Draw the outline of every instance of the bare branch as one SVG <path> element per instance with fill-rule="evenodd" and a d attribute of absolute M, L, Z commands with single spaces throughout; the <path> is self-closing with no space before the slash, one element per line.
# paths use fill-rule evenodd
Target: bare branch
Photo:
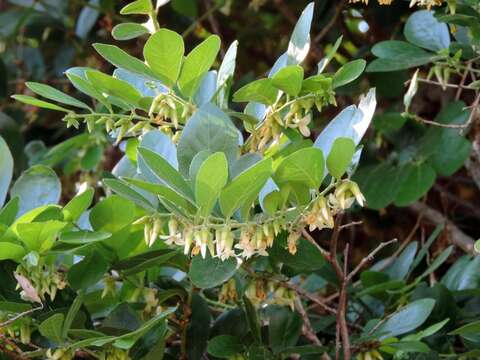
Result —
<path fill-rule="evenodd" d="M 398 241 L 397 239 L 392 239 L 392 240 L 385 242 L 384 242 L 379 245 L 369 254 L 361 260 L 354 270 L 350 272 L 347 277 L 347 281 L 351 281 L 352 278 L 366 265 L 374 259 L 375 255 L 385 247 Z"/>

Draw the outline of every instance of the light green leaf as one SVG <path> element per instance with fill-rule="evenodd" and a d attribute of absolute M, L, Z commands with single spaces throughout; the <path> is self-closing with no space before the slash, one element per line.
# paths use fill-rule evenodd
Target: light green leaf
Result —
<path fill-rule="evenodd" d="M 184 42 L 182 36 L 173 31 L 166 29 L 160 29 L 149 38 L 146 43 L 143 51 L 145 59 L 148 64 L 160 80 L 168 86 L 171 86 L 175 84 L 179 76 L 185 49 L 184 48 Z"/>
<path fill-rule="evenodd" d="M 117 195 L 112 195 L 101 201 L 93 207 L 89 215 L 89 219 L 93 229 L 97 231 L 105 231 L 113 234 L 121 230 L 132 223 L 135 217 L 135 207 L 134 203 Z"/>
<path fill-rule="evenodd" d="M 63 211 L 64 219 L 67 221 L 77 221 L 80 217 L 88 208 L 91 204 L 93 199 L 94 193 L 94 189 L 89 188 L 84 191 L 78 194 L 73 198 L 64 206 Z"/>
<path fill-rule="evenodd" d="M 304 72 L 302 67 L 298 65 L 292 65 L 283 68 L 276 72 L 272 79 L 272 84 L 279 89 L 290 95 L 294 97 L 298 95 L 302 87 Z"/>
<path fill-rule="evenodd" d="M 4 225 L 9 226 L 14 222 L 19 210 L 19 197 L 15 197 L 10 199 L 4 207 L 0 209 L 0 224 Z"/>
<path fill-rule="evenodd" d="M 220 48 L 220 38 L 216 35 L 211 35 L 191 51 L 186 57 L 180 75 L 178 82 L 179 88 L 183 95 L 190 98 L 194 95 L 199 86 L 204 74 L 210 69 L 214 62 Z"/>
<path fill-rule="evenodd" d="M 228 104 L 227 103 L 229 91 L 231 80 L 233 76 L 235 71 L 237 52 L 238 45 L 238 41 L 235 40 L 228 48 L 220 66 L 216 82 L 216 89 L 218 92 L 217 99 L 218 103 L 221 108 L 226 108 Z"/>
<path fill-rule="evenodd" d="M 112 30 L 112 35 L 115 40 L 130 40 L 149 33 L 148 29 L 144 26 L 140 24 L 136 23 L 122 23 L 116 25 Z"/>
<path fill-rule="evenodd" d="M 64 104 L 85 109 L 88 110 L 92 110 L 89 106 L 82 102 L 48 85 L 39 83 L 31 82 L 27 82 L 26 85 L 28 88 L 37 94 L 46 98 L 50 100 L 56 101 Z"/>
<path fill-rule="evenodd" d="M 355 152 L 355 144 L 351 138 L 340 137 L 335 140 L 333 144 L 330 152 L 327 158 L 327 167 L 330 174 L 336 178 L 340 179 L 348 168 L 352 161 L 353 156 Z"/>
<path fill-rule="evenodd" d="M 7 242 L 0 242 L 0 260 L 13 260 L 20 261 L 25 254 L 26 254 L 26 250 L 21 246 L 13 243 Z"/>
<path fill-rule="evenodd" d="M 0 208 L 4 204 L 12 177 L 13 173 L 13 158 L 8 146 L 4 139 L 0 135 L 0 171 L 2 175 L 0 178 Z"/>
<path fill-rule="evenodd" d="M 147 15 L 153 11 L 154 10 L 152 4 L 151 0 L 137 0 L 130 3 L 125 6 L 120 10 L 120 14 L 124 15 L 139 14 L 143 15 Z"/>
<path fill-rule="evenodd" d="M 37 107 L 46 109 L 59 111 L 66 112 L 70 112 L 70 110 L 51 103 L 41 100 L 35 98 L 30 96 L 24 95 L 13 95 L 12 98 L 23 103 Z"/>
<path fill-rule="evenodd" d="M 211 213 L 221 191 L 226 184 L 228 179 L 228 164 L 224 153 L 218 152 L 211 155 L 203 162 L 198 171 L 195 184 L 195 197 L 197 204 L 199 207 L 199 214 L 203 217 L 207 217 Z"/>
<path fill-rule="evenodd" d="M 71 305 L 67 314 L 64 321 L 62 331 L 62 338 L 66 338 L 76 316 L 82 305 L 83 301 L 83 295 L 81 292 L 74 300 Z"/>
<path fill-rule="evenodd" d="M 223 261 L 219 258 L 213 258 L 208 255 L 204 260 L 201 256 L 195 256 L 192 260 L 189 272 L 188 274 L 190 279 L 195 286 L 202 289 L 211 288 L 215 287 L 223 283 L 233 276 L 237 269 L 237 262 L 233 257 Z"/>
<path fill-rule="evenodd" d="M 337 88 L 345 85 L 355 80 L 362 74 L 365 69 L 366 61 L 362 59 L 358 59 L 347 63 L 344 65 L 335 73 L 333 83 L 333 88 Z"/>
<path fill-rule="evenodd" d="M 256 80 L 244 86 L 235 92 L 233 96 L 233 101 L 238 102 L 257 102 L 268 105 L 272 105 L 276 101 L 278 92 L 277 88 L 273 84 L 273 80 L 269 78 L 262 79 Z"/>
<path fill-rule="evenodd" d="M 81 245 L 87 244 L 104 240 L 110 238 L 111 234 L 107 232 L 97 231 L 77 230 L 79 231 L 72 231 L 62 232 L 59 237 L 59 241 L 70 244 Z"/>
<path fill-rule="evenodd" d="M 312 189 L 318 189 L 323 178 L 324 169 L 325 165 L 323 153 L 320 149 L 313 147 L 301 149 L 288 156 L 283 160 L 275 171 L 274 178 L 277 184 L 281 185 L 289 183 L 300 183 L 305 185 Z"/>
<path fill-rule="evenodd" d="M 242 207 L 242 216 L 245 217 L 250 207 L 255 200 L 264 185 L 272 173 L 272 158 L 267 158 L 257 163 L 241 173 L 230 182 L 220 193 L 220 205 L 222 212 L 225 216 L 227 218 L 231 217 L 236 210 Z"/>
<path fill-rule="evenodd" d="M 41 335 L 54 342 L 60 345 L 63 343 L 63 339 L 62 332 L 64 320 L 64 315 L 61 313 L 57 313 L 44 320 L 39 326 L 39 330 Z"/>
<path fill-rule="evenodd" d="M 52 247 L 58 233 L 65 227 L 66 223 L 64 222 L 53 220 L 49 220 L 51 221 L 26 223 L 18 224 L 17 228 L 17 232 L 20 239 L 26 246 L 29 251 L 35 251 L 39 253 L 42 253 L 48 250 Z"/>
<path fill-rule="evenodd" d="M 149 78 L 156 79 L 154 72 L 142 61 L 130 55 L 121 49 L 116 46 L 106 44 L 96 43 L 92 45 L 98 53 L 106 60 L 116 67 L 124 69 L 131 72 L 145 76 Z"/>

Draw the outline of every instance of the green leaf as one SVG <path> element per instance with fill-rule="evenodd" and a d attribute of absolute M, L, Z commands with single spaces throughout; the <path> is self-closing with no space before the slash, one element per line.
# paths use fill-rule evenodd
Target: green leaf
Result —
<path fill-rule="evenodd" d="M 381 325 L 380 325 L 376 331 L 377 334 L 381 334 L 380 339 L 401 335 L 416 329 L 424 323 L 432 312 L 436 301 L 432 299 L 422 299 L 410 303 L 403 308 L 392 315 Z"/>
<path fill-rule="evenodd" d="M 14 222 L 19 210 L 19 198 L 17 197 L 13 197 L 15 198 L 10 199 L 8 203 L 1 209 L 0 210 L 0 224 L 4 225 L 9 226 Z"/>
<path fill-rule="evenodd" d="M 268 78 L 256 80 L 244 86 L 235 92 L 233 96 L 233 101 L 238 102 L 256 102 L 268 105 L 272 105 L 277 100 L 278 89 L 274 85 L 272 79 Z"/>
<path fill-rule="evenodd" d="M 66 112 L 70 112 L 70 110 L 51 103 L 41 100 L 35 98 L 30 96 L 24 95 L 13 95 L 12 98 L 23 103 L 37 107 L 46 109 L 59 111 Z"/>
<path fill-rule="evenodd" d="M 90 212 L 89 219 L 93 229 L 96 231 L 105 231 L 114 234 L 132 223 L 135 217 L 135 207 L 134 203 L 117 195 L 113 195 L 106 198 L 95 205 Z"/>
<path fill-rule="evenodd" d="M 168 185 L 173 189 L 189 199 L 193 198 L 192 190 L 189 185 L 179 172 L 168 163 L 163 157 L 152 151 L 146 148 L 140 147 L 138 149 L 138 156 L 144 160 L 148 167 L 160 180 L 164 182 Z"/>
<path fill-rule="evenodd" d="M 94 189 L 89 188 L 84 191 L 78 194 L 67 203 L 64 207 L 62 212 L 66 221 L 77 221 L 80 217 L 88 208 L 91 204 L 93 199 L 94 193 Z"/>
<path fill-rule="evenodd" d="M 338 179 L 340 179 L 351 164 L 353 156 L 355 152 L 355 144 L 352 139 L 344 137 L 340 137 L 335 140 L 332 146 L 332 148 L 327 158 L 326 164 L 328 170 L 331 175 Z"/>
<path fill-rule="evenodd" d="M 404 166 L 398 167 L 394 166 L 387 162 L 383 162 L 376 165 L 367 166 L 359 169 L 356 173 L 353 179 L 357 181 L 362 192 L 366 199 L 367 207 L 373 209 L 380 209 L 385 207 L 394 201 L 398 193 L 403 182 L 409 174 L 408 167 Z"/>
<path fill-rule="evenodd" d="M 113 264 L 112 268 L 121 272 L 126 275 L 132 275 L 137 273 L 148 269 L 155 266 L 160 266 L 166 263 L 173 258 L 178 255 L 177 251 L 169 249 L 162 249 L 160 250 L 155 250 L 147 252 L 131 257 L 121 260 Z"/>
<path fill-rule="evenodd" d="M 108 109 L 111 110 L 111 104 L 107 100 L 105 96 L 93 86 L 90 82 L 83 78 L 73 73 L 68 72 L 67 70 L 66 75 L 76 89 L 93 98 L 97 100 Z"/>
<path fill-rule="evenodd" d="M 155 210 L 155 206 L 151 204 L 151 202 L 135 189 L 133 187 L 121 180 L 111 178 L 109 179 L 104 179 L 105 185 L 111 189 L 116 193 L 121 196 L 134 202 L 141 207 L 148 210 Z"/>
<path fill-rule="evenodd" d="M 238 42 L 236 39 L 228 48 L 220 66 L 218 73 L 216 85 L 216 90 L 218 91 L 217 100 L 217 104 L 222 108 L 228 108 L 228 98 L 230 87 L 231 80 L 233 77 L 235 71 L 237 52 L 238 46 Z"/>
<path fill-rule="evenodd" d="M 185 210 L 189 213 L 193 214 L 197 210 L 191 199 L 177 192 L 169 187 L 165 185 L 146 182 L 141 180 L 130 178 L 123 178 L 124 181 L 150 193 L 157 195 L 162 199 L 166 200 Z"/>
<path fill-rule="evenodd" d="M 459 335 L 463 337 L 468 337 L 472 335 L 478 335 L 480 331 L 480 321 L 474 321 L 458 328 L 451 332 L 450 335 Z"/>
<path fill-rule="evenodd" d="M 395 199 L 394 204 L 397 206 L 406 206 L 416 201 L 426 194 L 433 185 L 436 178 L 436 173 L 432 166 L 427 163 L 415 165 L 407 165 L 405 170 L 408 171 L 408 175 L 401 185 L 398 193 Z"/>
<path fill-rule="evenodd" d="M 278 353 L 287 348 L 292 347 L 297 343 L 302 331 L 303 321 L 301 317 L 298 313 L 291 311 L 288 307 L 278 306 L 269 306 L 267 309 L 267 314 L 269 321 L 269 341 L 270 347 L 275 354 Z"/>
<path fill-rule="evenodd" d="M 6 197 L 8 193 L 9 186 L 13 175 L 13 158 L 7 144 L 4 139 L 0 135 L 0 171 L 2 175 L 0 178 L 0 208 L 4 204 Z"/>
<path fill-rule="evenodd" d="M 41 335 L 54 342 L 60 345 L 63 343 L 63 339 L 62 332 L 64 320 L 64 315 L 61 313 L 57 313 L 44 320 L 39 326 L 39 330 Z"/>
<path fill-rule="evenodd" d="M 59 241 L 70 244 L 82 245 L 96 242 L 104 240 L 110 238 L 111 234 L 107 232 L 96 231 L 96 232 L 84 230 L 78 230 L 72 231 L 62 232 L 59 237 Z"/>
<path fill-rule="evenodd" d="M 86 257 L 81 261 L 73 265 L 69 270 L 67 274 L 67 279 L 71 287 L 75 290 L 85 289 L 99 282 L 107 271 L 109 267 L 109 264 L 103 255 L 97 252 L 93 252 Z"/>
<path fill-rule="evenodd" d="M 19 197 L 20 205 L 19 215 L 22 215 L 32 209 L 45 205 L 58 203 L 61 193 L 61 184 L 55 172 L 48 167 L 41 165 L 35 165 L 24 172 L 17 180 L 14 184 L 11 190 L 11 197 Z"/>
<path fill-rule="evenodd" d="M 426 49 L 434 51 L 438 51 L 449 48 L 450 44 L 450 37 L 448 27 L 447 25 L 438 21 L 434 16 L 433 11 L 427 10 L 419 10 L 412 14 L 408 19 L 405 25 L 404 32 L 405 38 L 411 43 Z"/>
<path fill-rule="evenodd" d="M 344 65 L 335 73 L 333 83 L 333 88 L 337 88 L 345 85 L 355 80 L 362 74 L 365 69 L 366 65 L 366 61 L 362 59 L 359 59 L 349 62 Z"/>
<path fill-rule="evenodd" d="M 48 221 L 42 222 L 22 223 L 17 225 L 17 232 L 20 239 L 26 246 L 29 251 L 35 251 L 39 253 L 42 253 L 48 250 L 52 247 L 58 233 L 65 227 L 66 223 L 55 220 Z"/>
<path fill-rule="evenodd" d="M 432 57 L 425 57 L 419 58 L 410 58 L 409 60 L 389 59 L 376 59 L 371 62 L 366 68 L 366 72 L 390 72 L 402 70 L 410 68 L 418 67 L 426 64 L 432 61 Z"/>
<path fill-rule="evenodd" d="M 69 330 L 71 329 L 72 324 L 80 309 L 83 303 L 83 294 L 79 294 L 73 301 L 65 318 L 65 320 L 63 324 L 62 335 L 63 338 L 67 338 Z"/>
<path fill-rule="evenodd" d="M 21 246 L 13 243 L 7 242 L 0 242 L 0 260 L 13 260 L 20 261 L 25 254 L 26 254 L 26 250 Z"/>
<path fill-rule="evenodd" d="M 102 73 L 98 71 L 94 71 L 88 70 L 86 73 L 88 79 L 92 84 L 95 87 L 110 95 L 118 98 L 124 101 L 133 106 L 138 106 L 141 96 L 139 92 L 131 85 L 125 81 L 119 80 L 108 75 Z"/>
<path fill-rule="evenodd" d="M 389 267 L 387 268 L 386 272 L 390 277 L 391 280 L 404 280 L 409 272 L 413 263 L 417 250 L 418 246 L 418 242 L 413 242 L 408 245 Z"/>
<path fill-rule="evenodd" d="M 186 336 L 187 342 L 186 346 L 187 350 L 187 354 L 186 358 L 194 360 L 202 360 L 207 348 L 207 344 L 210 333 L 210 326 L 212 319 L 209 306 L 205 299 L 198 293 L 194 293 L 191 299 L 191 306 L 192 314 L 187 329 Z"/>
<path fill-rule="evenodd" d="M 139 14 L 143 15 L 147 15 L 153 11 L 154 10 L 152 5 L 151 0 L 137 0 L 130 3 L 125 6 L 120 10 L 120 14 L 124 15 Z"/>
<path fill-rule="evenodd" d="M 221 191 L 219 200 L 221 209 L 226 218 L 230 218 L 236 210 L 242 207 L 242 216 L 245 218 L 250 207 L 257 197 L 260 191 L 272 173 L 272 159 L 268 158 L 258 162 L 237 176 Z"/>
<path fill-rule="evenodd" d="M 201 165 L 196 176 L 195 185 L 195 197 L 197 204 L 199 207 L 199 213 L 202 217 L 206 217 L 210 215 L 221 191 L 226 184 L 228 179 L 228 165 L 227 160 L 224 154 L 218 151 L 217 153 L 210 155 Z"/>
<path fill-rule="evenodd" d="M 220 38 L 216 35 L 211 35 L 191 51 L 186 57 L 179 77 L 178 84 L 180 90 L 184 96 L 191 98 L 195 93 L 199 86 L 204 74 L 210 69 L 213 64 L 220 49 Z"/>
<path fill-rule="evenodd" d="M 160 29 L 149 38 L 146 43 L 143 51 L 145 59 L 147 63 L 160 80 L 168 86 L 171 86 L 175 84 L 179 76 L 185 50 L 182 36 L 173 31 L 166 29 Z"/>
<path fill-rule="evenodd" d="M 220 335 L 213 338 L 208 342 L 208 346 L 207 350 L 209 354 L 215 357 L 227 359 L 235 355 L 243 352 L 243 346 L 239 339 L 233 336 L 229 335 Z"/>
<path fill-rule="evenodd" d="M 124 69 L 131 72 L 145 76 L 149 78 L 156 79 L 154 72 L 142 61 L 130 55 L 121 49 L 116 46 L 106 44 L 96 43 L 92 45 L 98 53 L 106 60 L 116 67 Z"/>
<path fill-rule="evenodd" d="M 429 266 L 420 276 L 420 278 L 426 277 L 427 276 L 432 273 L 444 263 L 448 258 L 451 254 L 454 248 L 454 246 L 452 245 L 443 250 L 441 254 L 435 258 L 435 259 Z"/>
<path fill-rule="evenodd" d="M 261 326 L 256 309 L 248 297 L 244 294 L 242 299 L 243 299 L 247 321 L 248 324 L 253 337 L 256 344 L 260 344 L 262 341 L 261 330 L 260 326 Z"/>
<path fill-rule="evenodd" d="M 27 82 L 26 85 L 28 88 L 37 94 L 46 98 L 50 100 L 56 101 L 64 104 L 85 109 L 88 110 L 92 110 L 89 106 L 82 102 L 48 85 L 39 83 L 31 82 Z"/>
<path fill-rule="evenodd" d="M 208 255 L 205 259 L 200 256 L 193 257 L 188 275 L 193 284 L 197 287 L 203 289 L 215 287 L 225 282 L 233 276 L 237 269 L 237 262 L 233 257 L 223 261 L 219 258 L 213 258 Z"/>
<path fill-rule="evenodd" d="M 194 157 L 200 152 L 205 150 L 210 153 L 223 152 L 230 163 L 238 156 L 239 150 L 239 134 L 237 129 L 228 116 L 217 107 L 210 103 L 199 108 L 188 121 L 182 132 L 178 145 L 177 152 L 180 172 L 185 176 L 189 176 L 189 171 L 190 165 Z"/>
<path fill-rule="evenodd" d="M 286 157 L 280 164 L 274 174 L 274 180 L 280 185 L 290 183 L 298 183 L 306 185 L 311 189 L 317 189 L 322 183 L 325 164 L 322 150 L 314 147 L 310 147 L 301 149 Z"/>
<path fill-rule="evenodd" d="M 140 24 L 136 23 L 122 23 L 116 25 L 112 30 L 112 37 L 116 40 L 130 40 L 149 33 L 148 29 L 144 26 Z"/>
<path fill-rule="evenodd" d="M 296 97 L 299 93 L 301 89 L 304 75 L 304 71 L 302 67 L 298 65 L 290 65 L 292 66 L 287 66 L 279 70 L 272 78 L 272 85 L 283 91 L 289 95 Z"/>

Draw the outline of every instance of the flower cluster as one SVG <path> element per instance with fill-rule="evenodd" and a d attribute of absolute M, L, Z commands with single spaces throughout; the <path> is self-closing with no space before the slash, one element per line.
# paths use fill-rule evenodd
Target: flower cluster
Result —
<path fill-rule="evenodd" d="M 66 285 L 63 274 L 57 271 L 55 265 L 42 263 L 39 262 L 35 263 L 28 261 L 24 261 L 16 268 L 16 273 L 28 279 L 39 296 L 44 301 L 47 294 L 53 302 L 58 290 L 64 289 Z M 21 291 L 21 297 L 25 296 L 24 291 Z"/>
<path fill-rule="evenodd" d="M 283 131 L 285 128 L 297 129 L 304 136 L 308 138 L 311 134 L 309 126 L 312 120 L 312 110 L 315 105 L 319 113 L 325 105 L 336 105 L 335 93 L 332 88 L 332 82 L 330 78 L 321 78 L 314 81 L 316 90 L 305 96 L 301 96 L 295 99 L 287 101 L 281 101 L 268 108 L 264 120 L 259 128 L 250 130 L 252 136 L 250 144 L 250 150 L 254 151 L 258 150 L 263 151 L 271 141 L 278 142 Z"/>
<path fill-rule="evenodd" d="M 177 129 L 179 128 L 179 119 L 186 119 L 190 117 L 193 113 L 195 109 L 192 105 L 179 100 L 173 93 L 161 93 L 154 98 L 150 107 L 149 112 L 150 117 L 155 117 L 157 121 L 164 122 L 168 120 L 173 124 L 174 128 Z"/>
<path fill-rule="evenodd" d="M 190 219 L 171 216 L 167 221 L 158 214 L 145 216 L 137 220 L 134 224 L 144 225 L 144 236 L 146 244 L 150 247 L 159 239 L 164 240 L 167 245 L 174 245 L 183 247 L 185 255 L 201 255 L 204 259 L 208 252 L 211 257 L 217 257 L 224 261 L 234 256 L 239 263 L 250 258 L 255 255 L 268 256 L 267 250 L 273 246 L 275 237 L 283 231 L 287 231 L 289 235 L 287 239 L 288 249 L 291 254 L 295 254 L 297 250 L 296 244 L 300 237 L 302 229 L 307 226 L 310 231 L 317 229 L 333 228 L 335 215 L 351 207 L 355 201 L 362 207 L 365 199 L 357 184 L 349 179 L 338 182 L 334 191 L 326 196 L 322 195 L 317 196 L 302 212 L 300 216 L 287 220 L 286 212 L 280 213 L 273 217 L 265 219 L 260 217 L 253 221 L 244 223 L 233 222 L 227 223 L 205 223 L 201 225 L 194 225 Z"/>
<path fill-rule="evenodd" d="M 254 306 L 259 307 L 264 304 L 273 304 L 290 307 L 293 312 L 296 295 L 295 291 L 287 288 L 278 283 L 273 282 L 260 279 L 255 279 L 249 283 L 245 291 L 245 296 L 251 301 Z"/>

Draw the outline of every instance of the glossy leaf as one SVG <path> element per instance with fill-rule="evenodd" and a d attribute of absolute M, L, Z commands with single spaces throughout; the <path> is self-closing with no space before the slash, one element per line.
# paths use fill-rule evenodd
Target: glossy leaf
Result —
<path fill-rule="evenodd" d="M 314 147 L 301 149 L 286 157 L 280 164 L 276 170 L 274 176 L 275 181 L 279 184 L 296 183 L 304 184 L 311 189 L 315 189 L 319 188 L 323 178 L 325 163 L 323 154 L 321 150 Z"/>
<path fill-rule="evenodd" d="M 60 91 L 55 88 L 45 84 L 31 82 L 27 82 L 26 85 L 28 88 L 37 94 L 42 96 L 50 100 L 56 101 L 64 104 L 73 106 L 89 110 L 91 108 L 84 103 Z"/>
<path fill-rule="evenodd" d="M 189 278 L 196 287 L 203 289 L 215 287 L 223 283 L 233 276 L 237 269 L 237 262 L 233 257 L 223 261 L 219 258 L 213 258 L 207 255 L 208 256 L 204 259 L 200 256 L 195 256 L 192 260 L 189 272 Z"/>
<path fill-rule="evenodd" d="M 122 23 L 116 25 L 112 30 L 112 35 L 115 40 L 130 40 L 141 36 L 149 33 L 147 28 L 141 24 L 133 23 Z"/>

